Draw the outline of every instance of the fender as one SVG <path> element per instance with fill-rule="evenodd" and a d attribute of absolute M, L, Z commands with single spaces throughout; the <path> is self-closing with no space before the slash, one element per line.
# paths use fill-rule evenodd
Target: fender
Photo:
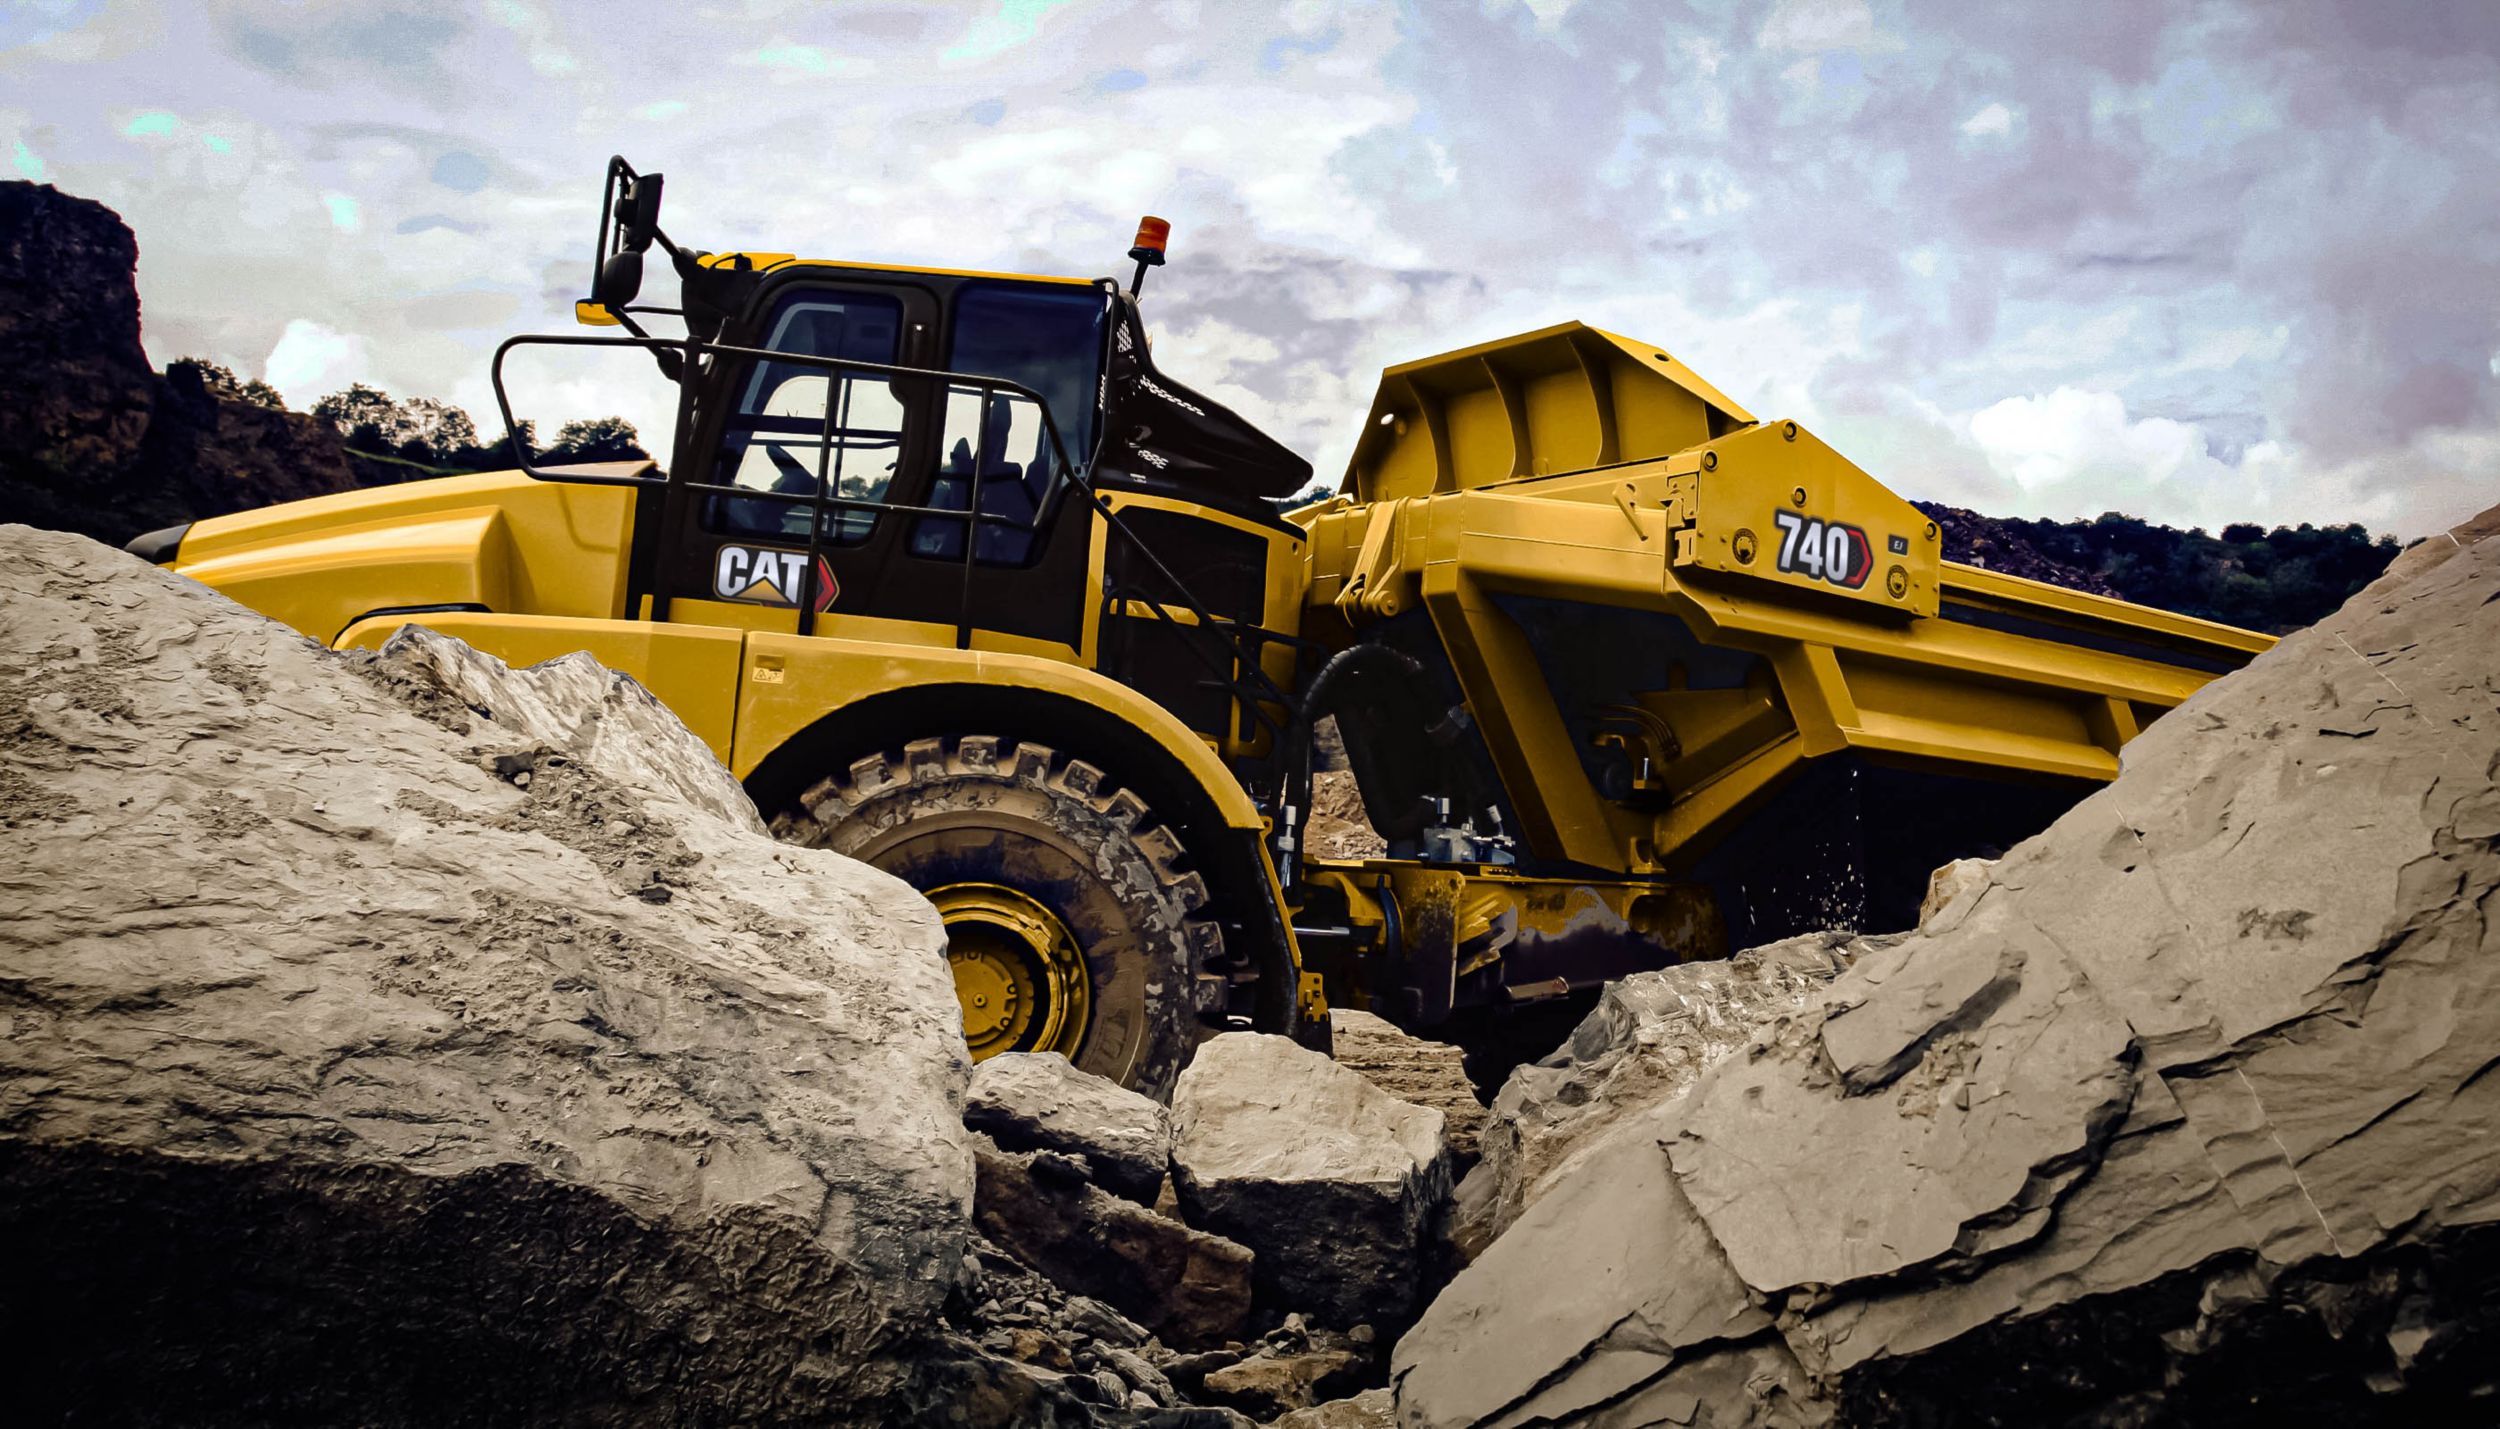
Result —
<path fill-rule="evenodd" d="M 1264 831 L 1265 823 L 1239 783 L 1206 742 L 1160 705 L 1106 676 L 1060 661 L 1027 655 L 846 640 L 836 643 L 789 634 L 756 632 L 747 634 L 731 770 L 745 780 L 767 756 L 821 720 L 865 698 L 898 689 L 928 685 L 1000 687 L 1056 695 L 1088 706 L 1149 738 L 1180 765 L 1202 789 L 1227 828 Z"/>
<path fill-rule="evenodd" d="M 1263 832 L 1266 823 L 1234 777 L 1204 740 L 1159 705 L 1109 677 L 1043 657 L 846 639 L 831 641 L 788 634 L 624 620 L 469 611 L 381 612 L 351 623 L 334 641 L 338 648 L 377 648 L 402 626 L 418 623 L 516 664 L 531 664 L 581 650 L 642 682 L 714 749 L 735 776 L 745 781 L 774 753 L 824 720 L 865 699 L 900 689 L 930 686 L 1007 688 L 1052 695 L 1088 706 L 1150 740 L 1187 772 L 1227 828 Z"/>

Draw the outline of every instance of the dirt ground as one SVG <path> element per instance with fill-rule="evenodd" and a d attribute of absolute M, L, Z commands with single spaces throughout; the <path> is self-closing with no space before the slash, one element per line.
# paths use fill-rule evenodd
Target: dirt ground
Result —
<path fill-rule="evenodd" d="M 1338 769 L 1316 772 L 1313 777 L 1312 805 L 1307 826 L 1307 847 L 1312 856 L 1330 859 L 1365 859 L 1385 856 L 1385 843 L 1370 825 L 1352 771 Z"/>

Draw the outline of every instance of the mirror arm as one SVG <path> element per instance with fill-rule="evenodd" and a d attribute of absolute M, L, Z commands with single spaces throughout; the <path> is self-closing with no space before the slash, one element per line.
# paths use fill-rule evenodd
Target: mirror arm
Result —
<path fill-rule="evenodd" d="M 675 349 L 654 346 L 649 350 L 661 372 L 671 383 L 682 383 L 683 359 Z M 621 325 L 636 338 L 651 340 L 652 335 L 645 329 L 622 307 L 610 310 Z"/>

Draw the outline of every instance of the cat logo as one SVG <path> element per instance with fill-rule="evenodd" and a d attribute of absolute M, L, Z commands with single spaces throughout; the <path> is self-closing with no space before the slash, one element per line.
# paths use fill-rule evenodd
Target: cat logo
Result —
<path fill-rule="evenodd" d="M 722 600 L 795 607 L 800 600 L 806 563 L 804 551 L 725 545 L 716 555 L 713 595 Z M 839 585 L 822 555 L 817 558 L 817 587 L 815 607 L 819 612 L 829 609 L 839 594 Z"/>

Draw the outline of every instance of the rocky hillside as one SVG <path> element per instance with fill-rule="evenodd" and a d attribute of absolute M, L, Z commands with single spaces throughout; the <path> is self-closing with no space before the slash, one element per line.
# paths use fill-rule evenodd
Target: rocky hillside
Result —
<path fill-rule="evenodd" d="M 163 375 L 150 368 L 142 349 L 134 235 L 111 209 L 39 184 L 0 182 L 0 520 L 75 531 L 115 544 L 159 526 L 352 488 L 358 481 L 334 430 L 313 418 L 213 396 L 190 368 Z"/>
<path fill-rule="evenodd" d="M 2200 529 L 2184 531 L 2113 512 L 2087 522 L 1994 517 L 1931 502 L 1915 504 L 1941 526 L 1945 559 L 2269 633 L 2286 633 L 2321 620 L 2383 571 L 2400 549 L 2393 537 L 2373 537 L 2359 524 L 2262 528 L 2250 522 L 2225 526 L 2218 537 Z"/>

